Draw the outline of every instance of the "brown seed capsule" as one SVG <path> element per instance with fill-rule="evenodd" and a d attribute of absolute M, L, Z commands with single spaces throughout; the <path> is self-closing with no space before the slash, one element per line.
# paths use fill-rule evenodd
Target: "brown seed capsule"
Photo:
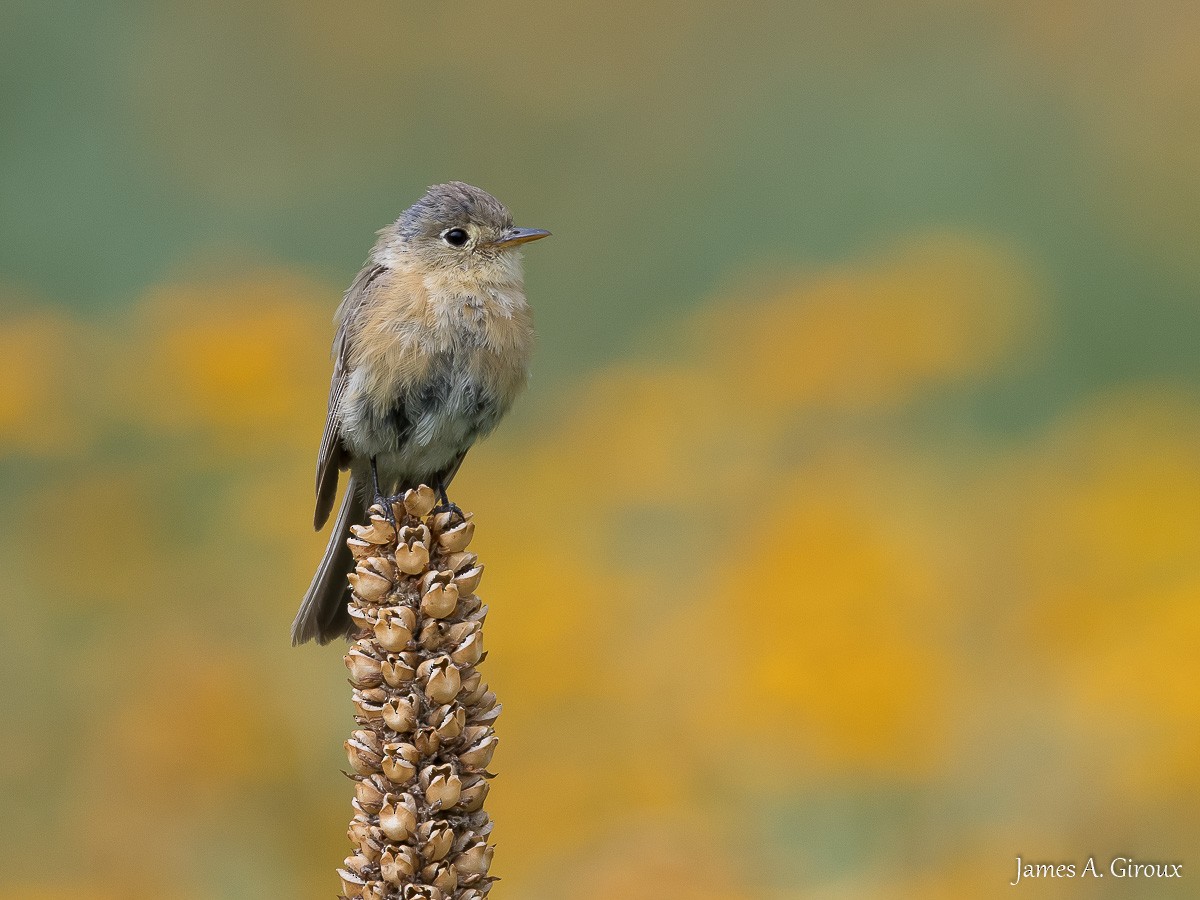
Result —
<path fill-rule="evenodd" d="M 391 524 L 380 515 L 374 513 L 374 506 L 369 526 L 351 525 L 350 530 L 354 537 L 371 544 L 378 545 L 384 545 L 392 542 L 396 536 L 395 530 Z"/>
<path fill-rule="evenodd" d="M 362 696 L 361 692 L 355 691 L 352 701 L 355 708 L 355 712 L 357 716 L 370 721 L 382 719 L 382 704 L 376 703 Z"/>
<path fill-rule="evenodd" d="M 371 824 L 369 817 L 364 813 L 358 813 L 351 821 L 347 830 L 347 836 L 351 842 L 357 845 L 363 844 L 367 839 L 369 835 Z"/>
<path fill-rule="evenodd" d="M 464 751 L 460 753 L 459 758 L 461 764 L 467 771 L 480 771 L 485 770 L 492 758 L 499 739 L 492 733 L 475 741 Z"/>
<path fill-rule="evenodd" d="M 354 594 L 360 599 L 369 603 L 377 603 L 391 592 L 393 585 L 389 580 L 360 564 L 355 571 L 350 573 L 347 577 Z"/>
<path fill-rule="evenodd" d="M 376 619 L 372 608 L 364 608 L 357 606 L 352 602 L 347 604 L 350 617 L 357 630 L 368 629 L 373 629 Z"/>
<path fill-rule="evenodd" d="M 377 815 L 384 801 L 385 794 L 388 786 L 379 780 L 384 776 L 378 775 L 373 775 L 356 782 L 355 795 L 361 809 L 369 815 Z"/>
<path fill-rule="evenodd" d="M 455 836 L 452 828 L 444 822 L 438 821 L 427 821 L 420 826 L 417 833 L 417 838 L 422 858 L 429 862 L 440 861 L 448 855 L 452 848 Z"/>
<path fill-rule="evenodd" d="M 421 784 L 424 788 L 426 801 L 435 808 L 444 810 L 452 807 L 457 804 L 461 795 L 462 781 L 449 765 L 428 766 L 421 774 Z"/>
<path fill-rule="evenodd" d="M 411 607 L 398 606 L 382 610 L 378 621 L 374 627 L 374 633 L 377 641 L 385 650 L 398 651 L 405 649 L 412 640 L 412 631 L 416 623 L 416 613 Z"/>
<path fill-rule="evenodd" d="M 400 885 L 416 873 L 419 863 L 419 858 L 415 849 L 408 846 L 388 847 L 379 860 L 380 869 L 383 879 L 394 885 Z"/>
<path fill-rule="evenodd" d="M 448 617 L 453 614 L 457 605 L 459 596 L 457 586 L 451 581 L 449 584 L 434 584 L 421 598 L 421 608 L 425 615 L 439 619 Z"/>
<path fill-rule="evenodd" d="M 395 563 L 386 556 L 373 556 L 366 559 L 361 565 L 367 568 L 394 584 L 397 578 L 398 574 Z"/>
<path fill-rule="evenodd" d="M 416 829 L 417 821 L 417 807 L 414 798 L 408 794 L 403 794 L 398 797 L 390 796 L 385 802 L 379 814 L 379 826 L 385 835 L 394 842 L 402 842 L 408 839 Z"/>
<path fill-rule="evenodd" d="M 458 885 L 459 876 L 456 867 L 448 863 L 430 865 L 422 874 L 425 878 L 442 891 L 448 894 L 454 892 Z"/>
<path fill-rule="evenodd" d="M 417 672 L 423 683 L 426 695 L 432 702 L 439 705 L 447 703 L 457 696 L 462 685 L 460 673 L 449 657 L 443 655 L 422 663 Z"/>
<path fill-rule="evenodd" d="M 416 677 L 415 662 L 415 654 L 405 653 L 399 654 L 389 654 L 383 662 L 381 668 L 384 681 L 392 687 L 397 688 L 405 686 Z"/>
<path fill-rule="evenodd" d="M 408 884 L 403 889 L 401 896 L 402 900 L 445 900 L 446 895 L 441 890 L 435 886 L 430 885 Z"/>
<path fill-rule="evenodd" d="M 380 764 L 382 760 L 382 750 L 379 739 L 373 732 L 365 730 L 356 730 L 344 744 L 351 767 L 360 774 L 367 775 L 380 771 Z"/>
<path fill-rule="evenodd" d="M 367 688 L 377 686 L 382 682 L 381 662 L 353 646 L 343 659 L 349 671 L 352 684 L 357 687 Z"/>
<path fill-rule="evenodd" d="M 440 529 L 437 538 L 437 542 L 444 552 L 452 553 L 464 550 L 471 542 L 475 529 L 475 522 L 467 520 L 445 529 Z"/>
<path fill-rule="evenodd" d="M 427 619 L 423 624 L 417 639 L 422 649 L 430 651 L 436 650 L 446 645 L 449 641 L 448 635 L 451 628 L 446 622 L 434 619 Z"/>
<path fill-rule="evenodd" d="M 452 650 L 450 655 L 454 662 L 460 665 L 469 666 L 479 662 L 483 654 L 482 633 L 477 631 L 467 637 Z"/>
<path fill-rule="evenodd" d="M 441 707 L 433 713 L 432 719 L 434 727 L 440 741 L 444 743 L 454 740 L 462 733 L 466 720 L 466 710 L 456 703 Z"/>
<path fill-rule="evenodd" d="M 489 783 L 481 776 L 476 781 L 463 788 L 458 806 L 462 810 L 469 813 L 481 810 L 490 789 Z"/>
<path fill-rule="evenodd" d="M 453 859 L 454 865 L 461 875 L 486 875 L 491 865 L 494 850 L 482 840 L 470 846 Z"/>
<path fill-rule="evenodd" d="M 406 491 L 403 497 L 403 504 L 408 514 L 418 519 L 423 518 L 432 510 L 437 501 L 436 495 L 433 489 L 426 485 L 420 485 L 419 487 Z"/>
<path fill-rule="evenodd" d="M 429 552 L 427 543 L 415 542 L 410 545 L 400 545 L 395 552 L 396 563 L 399 570 L 405 574 L 414 575 L 423 571 L 429 565 Z"/>
<path fill-rule="evenodd" d="M 417 730 L 412 740 L 423 758 L 430 758 L 436 755 L 441 747 L 441 740 L 434 728 L 426 726 Z"/>
<path fill-rule="evenodd" d="M 356 537 L 351 537 L 346 541 L 356 562 L 366 559 L 376 554 L 378 550 L 378 546 L 369 542 L 360 539 Z"/>
<path fill-rule="evenodd" d="M 430 570 L 423 575 L 420 580 L 420 587 L 422 594 L 426 593 L 436 585 L 447 585 L 453 582 L 453 572 L 449 570 Z"/>
<path fill-rule="evenodd" d="M 363 889 L 362 900 L 385 900 L 388 895 L 388 885 L 384 882 L 376 880 L 372 880 L 367 882 Z"/>
<path fill-rule="evenodd" d="M 384 753 L 381 764 L 383 774 L 392 782 L 397 785 L 404 785 L 416 775 L 416 765 L 420 759 L 420 754 L 415 746 L 410 743 L 393 742 L 384 745 Z"/>
<path fill-rule="evenodd" d="M 414 729 L 417 719 L 417 713 L 416 698 L 411 696 L 399 696 L 390 698 L 383 706 L 381 713 L 383 720 L 391 730 L 399 734 L 406 734 Z"/>
<path fill-rule="evenodd" d="M 346 869 L 338 868 L 337 873 L 342 885 L 342 894 L 348 898 L 359 898 L 363 896 L 363 892 L 367 882 L 366 879 Z"/>

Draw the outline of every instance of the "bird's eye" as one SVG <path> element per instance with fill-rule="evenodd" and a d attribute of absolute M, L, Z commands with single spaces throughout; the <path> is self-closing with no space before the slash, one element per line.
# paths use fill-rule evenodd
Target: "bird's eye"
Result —
<path fill-rule="evenodd" d="M 454 247 L 462 247 L 469 241 L 469 235 L 465 230 L 460 228 L 451 228 L 442 235 L 446 243 Z"/>

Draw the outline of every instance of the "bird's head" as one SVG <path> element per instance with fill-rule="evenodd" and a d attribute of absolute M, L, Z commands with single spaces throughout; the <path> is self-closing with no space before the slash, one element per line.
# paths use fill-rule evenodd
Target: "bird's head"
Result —
<path fill-rule="evenodd" d="M 406 210 L 395 223 L 382 231 L 377 251 L 386 257 L 381 261 L 434 268 L 487 269 L 511 263 L 515 265 L 519 259 L 518 248 L 527 243 L 548 236 L 550 232 L 539 229 L 515 227 L 510 212 L 500 201 L 482 189 L 460 182 L 432 185 L 422 198 Z"/>

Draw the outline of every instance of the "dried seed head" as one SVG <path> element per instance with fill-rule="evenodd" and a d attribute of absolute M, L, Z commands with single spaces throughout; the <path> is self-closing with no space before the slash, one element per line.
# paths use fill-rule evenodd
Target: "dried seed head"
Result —
<path fill-rule="evenodd" d="M 416 698 L 411 696 L 396 696 L 389 699 L 382 707 L 381 714 L 384 721 L 391 730 L 399 734 L 406 734 L 414 729 L 417 719 L 417 711 Z"/>
<path fill-rule="evenodd" d="M 499 739 L 492 733 L 473 741 L 468 748 L 459 754 L 459 760 L 465 770 L 476 772 L 483 771 L 487 767 L 491 760 Z"/>
<path fill-rule="evenodd" d="M 423 823 L 418 829 L 417 838 L 422 858 L 428 862 L 434 862 L 439 861 L 446 857 L 452 849 L 455 835 L 453 830 L 446 822 L 434 820 Z"/>
<path fill-rule="evenodd" d="M 364 889 L 368 880 L 360 876 L 347 869 L 339 868 L 337 872 L 342 885 L 342 894 L 348 898 L 359 898 L 363 896 Z"/>
<path fill-rule="evenodd" d="M 412 630 L 416 624 L 416 612 L 407 606 L 398 606 L 382 610 L 374 627 L 374 634 L 380 646 L 389 651 L 399 651 L 405 649 L 412 640 Z"/>
<path fill-rule="evenodd" d="M 479 662 L 483 654 L 482 633 L 477 630 L 461 641 L 451 652 L 451 657 L 455 663 L 465 666 L 472 666 Z"/>
<path fill-rule="evenodd" d="M 427 766 L 421 773 L 421 784 L 425 791 L 425 797 L 428 804 L 442 810 L 449 809 L 457 804 L 461 795 L 462 781 L 450 765 Z"/>
<path fill-rule="evenodd" d="M 438 545 L 445 553 L 454 553 L 462 551 L 468 546 L 473 536 L 475 528 L 474 522 L 467 518 L 460 518 L 452 512 L 445 512 L 434 516 L 431 522 L 431 529 L 435 533 Z"/>
<path fill-rule="evenodd" d="M 344 744 L 351 767 L 360 774 L 369 775 L 379 771 L 382 758 L 382 750 L 379 739 L 373 732 L 366 730 L 356 730 Z"/>
<path fill-rule="evenodd" d="M 478 841 L 454 858 L 453 864 L 462 876 L 478 875 L 486 875 L 490 867 L 494 851 L 492 847 L 488 846 L 485 841 Z"/>
<path fill-rule="evenodd" d="M 384 681 L 392 687 L 397 688 L 404 687 L 416 677 L 416 663 L 415 654 L 407 653 L 394 654 L 390 653 L 383 662 L 381 668 Z"/>
<path fill-rule="evenodd" d="M 452 741 L 461 734 L 466 722 L 466 710 L 455 702 L 437 709 L 432 716 L 435 732 L 442 743 Z"/>
<path fill-rule="evenodd" d="M 447 703 L 456 698 L 463 683 L 458 669 L 449 657 L 443 655 L 426 661 L 419 666 L 418 675 L 423 682 L 426 695 L 432 702 L 439 705 Z"/>
<path fill-rule="evenodd" d="M 471 813 L 481 810 L 490 789 L 489 783 L 482 777 L 477 777 L 477 780 L 463 788 L 458 806 L 463 812 Z"/>
<path fill-rule="evenodd" d="M 384 777 L 380 775 L 373 775 L 357 781 L 355 789 L 355 795 L 360 808 L 369 815 L 377 815 L 383 803 L 386 792 L 389 786 L 380 780 Z"/>
<path fill-rule="evenodd" d="M 352 648 L 344 657 L 344 661 L 350 673 L 350 680 L 355 687 L 366 688 L 378 686 L 382 682 L 381 661 L 365 653 L 356 646 Z"/>
<path fill-rule="evenodd" d="M 395 742 L 385 744 L 381 767 L 384 775 L 393 783 L 397 785 L 403 785 L 410 781 L 416 774 L 416 765 L 420 759 L 420 754 L 415 746 L 410 743 Z"/>
<path fill-rule="evenodd" d="M 425 615 L 438 619 L 446 618 L 453 614 L 458 602 L 459 594 L 457 586 L 452 581 L 448 584 L 434 584 L 423 595 L 421 601 L 421 608 Z"/>
<path fill-rule="evenodd" d="M 415 575 L 425 570 L 429 563 L 430 558 L 428 544 L 421 542 L 415 542 L 410 545 L 400 545 L 397 549 L 395 555 L 397 568 L 402 572 L 409 575 Z"/>
<path fill-rule="evenodd" d="M 391 543 L 396 537 L 395 528 L 381 515 L 377 514 L 378 507 L 372 507 L 369 526 L 354 525 L 350 526 L 350 530 L 354 537 L 374 545 L 383 545 Z"/>
<path fill-rule="evenodd" d="M 408 514 L 419 519 L 424 518 L 433 508 L 437 501 L 436 495 L 432 488 L 426 485 L 420 485 L 419 487 L 406 491 L 403 497 L 403 505 Z"/>
<path fill-rule="evenodd" d="M 413 797 L 407 793 L 397 797 L 389 795 L 381 809 L 379 816 L 379 826 L 385 835 L 394 842 L 402 842 L 406 840 L 414 833 L 417 826 L 417 806 Z"/>
<path fill-rule="evenodd" d="M 347 576 L 351 587 L 357 598 L 368 603 L 377 603 L 389 594 L 393 587 L 392 582 L 383 576 L 368 568 L 362 563 L 357 568 Z"/>

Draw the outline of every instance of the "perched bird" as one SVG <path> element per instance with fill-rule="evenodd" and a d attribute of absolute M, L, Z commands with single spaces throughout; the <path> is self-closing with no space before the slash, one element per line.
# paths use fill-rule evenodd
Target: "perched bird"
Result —
<path fill-rule="evenodd" d="M 545 230 L 515 227 L 508 209 L 490 194 L 463 182 L 431 186 L 424 196 L 381 232 L 366 264 L 346 292 L 335 317 L 334 364 L 327 419 L 317 461 L 315 528 L 323 527 L 335 503 L 340 470 L 351 474 L 326 550 L 291 628 L 293 645 L 314 639 L 323 644 L 350 631 L 347 575 L 353 566 L 346 542 L 350 525 L 363 519 L 368 505 L 424 483 L 437 489 L 443 506 L 452 508 L 445 491 L 473 443 L 494 429 L 527 382 L 534 335 L 531 311 L 525 299 L 520 247 L 550 234 Z"/>

